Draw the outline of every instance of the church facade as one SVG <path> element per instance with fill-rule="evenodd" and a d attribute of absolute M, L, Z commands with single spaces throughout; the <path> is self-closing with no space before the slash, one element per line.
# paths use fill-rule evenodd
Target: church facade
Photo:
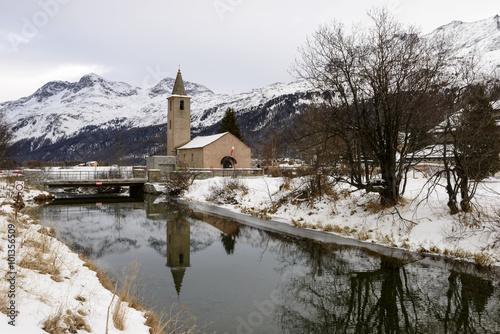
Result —
<path fill-rule="evenodd" d="M 251 168 L 251 149 L 244 143 L 229 132 L 208 136 L 199 136 L 191 140 L 190 103 L 190 98 L 186 93 L 180 69 L 177 74 L 171 96 L 168 97 L 167 118 L 167 156 L 176 156 L 176 164 L 178 167 L 195 168 Z"/>

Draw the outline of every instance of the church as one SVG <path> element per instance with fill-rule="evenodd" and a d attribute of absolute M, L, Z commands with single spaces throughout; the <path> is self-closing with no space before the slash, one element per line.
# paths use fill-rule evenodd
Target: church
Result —
<path fill-rule="evenodd" d="M 183 168 L 204 168 L 208 169 L 231 168 L 251 168 L 251 149 L 244 143 L 232 134 L 228 132 L 207 136 L 201 136 L 191 139 L 191 126 L 190 113 L 191 97 L 187 96 L 180 70 L 177 74 L 171 96 L 168 97 L 167 128 L 167 156 L 172 156 L 176 157 L 176 166 Z"/>

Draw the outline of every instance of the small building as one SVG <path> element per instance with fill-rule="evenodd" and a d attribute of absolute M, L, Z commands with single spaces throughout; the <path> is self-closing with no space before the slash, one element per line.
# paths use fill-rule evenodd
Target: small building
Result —
<path fill-rule="evenodd" d="M 236 166 L 238 168 L 251 168 L 251 149 L 244 143 L 229 132 L 208 136 L 199 136 L 177 149 L 178 155 L 178 163 L 180 167 L 199 168 L 232 168 Z"/>
<path fill-rule="evenodd" d="M 177 167 L 202 168 L 212 168 L 216 169 L 221 168 L 251 168 L 251 149 L 243 142 L 229 132 L 208 136 L 199 136 L 191 140 L 190 111 L 190 98 L 186 93 L 180 70 L 177 74 L 172 93 L 168 100 L 167 127 L 167 156 L 177 156 Z"/>

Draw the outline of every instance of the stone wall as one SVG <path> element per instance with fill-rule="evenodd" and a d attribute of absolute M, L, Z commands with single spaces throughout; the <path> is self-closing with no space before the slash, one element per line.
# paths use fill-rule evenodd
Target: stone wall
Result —
<path fill-rule="evenodd" d="M 147 157 L 147 170 L 161 170 L 162 174 L 166 175 L 170 172 L 175 170 L 176 168 L 176 157 L 174 156 L 150 156 L 152 157 Z"/>
<path fill-rule="evenodd" d="M 196 168 L 194 169 L 189 169 L 190 173 L 196 174 L 196 179 L 206 179 L 216 177 L 235 177 L 239 178 L 254 177 L 260 177 L 264 176 L 264 170 L 255 168 L 243 169 L 235 169 L 237 170 L 229 169 L 212 169 Z"/>

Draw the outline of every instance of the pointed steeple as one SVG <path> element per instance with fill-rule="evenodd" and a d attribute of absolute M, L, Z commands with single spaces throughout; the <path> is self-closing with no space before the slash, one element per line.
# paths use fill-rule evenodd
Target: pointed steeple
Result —
<path fill-rule="evenodd" d="M 181 95 L 185 96 L 186 94 L 186 92 L 184 86 L 183 81 L 180 70 L 179 68 L 176 78 L 172 92 L 172 95 Z"/>

